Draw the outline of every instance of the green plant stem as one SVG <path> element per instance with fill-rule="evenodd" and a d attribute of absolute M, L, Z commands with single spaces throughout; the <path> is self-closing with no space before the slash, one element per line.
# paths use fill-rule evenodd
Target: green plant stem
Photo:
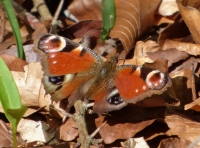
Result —
<path fill-rule="evenodd" d="M 15 12 L 12 6 L 12 4 L 10 0 L 1 0 L 2 3 L 7 15 L 13 31 L 14 37 L 15 37 L 18 51 L 18 57 L 22 59 L 25 59 L 25 56 L 23 48 L 22 39 L 21 37 L 20 30 L 17 18 L 16 17 Z"/>

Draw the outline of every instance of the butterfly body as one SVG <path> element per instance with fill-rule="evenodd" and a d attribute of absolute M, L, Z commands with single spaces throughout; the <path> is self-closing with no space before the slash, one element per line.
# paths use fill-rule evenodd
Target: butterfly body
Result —
<path fill-rule="evenodd" d="M 110 111 L 119 109 L 125 106 L 129 103 L 135 103 L 145 98 L 154 94 L 160 94 L 166 90 L 171 85 L 171 81 L 169 77 L 165 74 L 157 70 L 152 69 L 147 67 L 131 65 L 117 65 L 117 57 L 112 57 L 105 61 L 98 55 L 91 50 L 72 41 L 68 39 L 59 36 L 53 35 L 48 34 L 41 37 L 36 40 L 35 45 L 35 50 L 40 53 L 41 57 L 42 65 L 45 72 L 44 81 L 45 87 L 47 92 L 51 94 L 53 100 L 59 101 L 67 97 L 69 102 L 69 106 L 72 106 L 77 99 L 81 99 L 94 100 L 94 106 L 93 111 L 100 114 L 106 111 Z"/>

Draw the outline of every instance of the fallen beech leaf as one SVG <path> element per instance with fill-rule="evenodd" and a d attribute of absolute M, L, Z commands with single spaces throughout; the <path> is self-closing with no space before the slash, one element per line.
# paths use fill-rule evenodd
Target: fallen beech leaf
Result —
<path fill-rule="evenodd" d="M 157 44 L 156 42 L 149 40 L 145 42 L 142 41 L 138 41 L 136 44 L 136 46 L 134 50 L 134 57 L 132 59 L 123 61 L 121 60 L 122 61 L 118 61 L 123 64 L 128 64 L 139 65 L 143 65 L 145 63 L 151 63 L 155 60 L 150 59 L 148 55 L 147 56 L 147 52 L 152 52 L 159 51 L 160 49 L 160 48 Z"/>
<path fill-rule="evenodd" d="M 188 147 L 191 143 L 190 141 L 184 139 L 180 139 L 176 137 L 172 137 L 174 138 L 169 138 L 161 140 L 159 145 L 158 148 L 171 148 L 169 147 L 174 148 L 184 148 Z M 200 148 L 200 146 L 196 145 L 192 148 Z"/>
<path fill-rule="evenodd" d="M 129 0 L 126 1 L 122 0 L 117 0 L 115 4 L 116 4 L 116 19 L 115 24 L 109 35 L 113 38 L 118 38 L 122 43 L 126 54 L 128 53 L 135 43 L 137 38 L 146 30 L 153 25 L 154 21 L 154 13 L 158 6 L 160 1 L 159 0 L 149 1 L 148 2 L 143 0 L 142 1 L 136 0 L 135 1 Z M 148 21 L 148 23 L 145 22 Z"/>
<path fill-rule="evenodd" d="M 164 73 L 167 73 L 168 71 L 168 61 L 164 59 L 160 58 L 162 59 L 157 59 L 152 63 L 145 63 L 143 66 L 158 70 Z"/>
<path fill-rule="evenodd" d="M 26 62 L 28 63 L 33 62 L 37 62 L 39 61 L 39 57 L 38 54 L 33 51 L 33 44 L 31 44 L 23 46 L 26 57 Z M 11 45 L 9 49 L 0 51 L 0 55 L 4 56 L 8 56 L 9 55 L 17 57 L 17 46 L 15 45 Z"/>
<path fill-rule="evenodd" d="M 62 31 L 58 32 L 58 34 L 64 37 L 71 38 L 69 39 L 79 38 L 83 38 L 81 37 L 88 35 L 86 36 L 95 37 L 99 37 L 100 35 L 102 25 L 102 21 L 96 20 L 83 20 L 85 21 L 81 21 L 69 27 Z"/>
<path fill-rule="evenodd" d="M 156 14 L 155 16 L 155 20 L 154 25 L 156 26 L 160 26 L 161 24 L 165 24 L 165 23 L 169 24 L 173 24 L 174 22 L 174 16 L 166 17 Z"/>
<path fill-rule="evenodd" d="M 61 125 L 60 130 L 60 139 L 64 140 L 65 141 L 69 141 L 73 140 L 77 137 L 79 133 L 77 125 L 72 118 L 70 118 L 64 123 L 66 124 Z"/>
<path fill-rule="evenodd" d="M 167 39 L 169 40 L 169 39 L 173 40 L 178 38 L 182 38 L 190 35 L 190 33 L 188 27 L 186 26 L 179 13 L 178 13 L 174 20 L 174 23 L 169 25 L 159 34 L 158 43 L 158 44 L 161 48 Z"/>
<path fill-rule="evenodd" d="M 171 73 L 170 76 L 172 78 L 173 84 L 174 89 L 178 98 L 181 99 L 181 104 L 184 105 L 189 103 L 197 99 L 196 94 L 195 81 L 193 72 L 189 69 L 185 68 L 187 69 L 183 69 L 183 70 Z"/>
<path fill-rule="evenodd" d="M 23 67 L 28 64 L 27 63 L 27 62 L 18 58 L 14 56 L 6 55 L 0 55 L 0 56 L 4 61 L 8 67 L 10 71 L 19 71 L 23 72 L 24 71 Z"/>
<path fill-rule="evenodd" d="M 127 139 L 133 137 L 134 135 L 153 123 L 157 118 L 163 118 L 164 108 L 160 107 L 161 108 L 150 108 L 140 107 L 133 105 L 128 105 L 128 106 L 118 111 L 114 111 L 109 113 L 111 115 L 107 116 L 101 116 L 95 119 L 95 123 L 97 127 L 101 126 L 106 120 L 106 122 L 101 128 L 99 132 L 105 143 L 108 144 L 113 142 L 118 139 Z"/>
<path fill-rule="evenodd" d="M 173 84 L 174 89 L 177 97 L 179 98 L 182 106 L 191 102 L 195 100 L 196 100 L 196 96 L 195 83 L 194 76 L 193 72 L 189 69 L 183 69 L 183 70 L 171 73 L 170 76 L 172 78 Z"/>
<path fill-rule="evenodd" d="M 0 146 L 1 148 L 6 147 L 13 147 L 13 139 L 11 131 L 11 128 L 9 131 L 9 128 L 6 124 L 6 123 L 1 120 L 0 121 Z M 17 141 L 18 145 L 24 143 L 24 141 L 20 138 L 19 134 L 17 137 Z"/>
<path fill-rule="evenodd" d="M 96 20 L 101 20 L 101 1 L 82 0 L 74 0 L 70 5 L 68 8 L 68 9 L 79 21 L 81 20 L 94 19 L 92 20 L 98 19 Z"/>
<path fill-rule="evenodd" d="M 122 148 L 149 148 L 148 144 L 146 142 L 143 137 L 139 137 L 141 138 L 131 138 L 124 142 L 121 142 Z"/>
<path fill-rule="evenodd" d="M 186 110 L 191 109 L 199 112 L 200 110 L 200 98 L 199 98 L 194 101 L 190 103 L 185 105 L 184 108 Z"/>
<path fill-rule="evenodd" d="M 36 30 L 34 31 L 32 35 L 32 39 L 36 38 L 40 35 L 43 34 L 47 34 L 48 32 L 48 31 L 44 24 L 39 23 L 37 26 Z"/>
<path fill-rule="evenodd" d="M 182 60 L 184 60 L 188 58 L 189 56 L 189 54 L 185 52 L 181 51 L 178 50 L 174 48 L 170 48 L 170 49 L 163 50 L 152 52 L 147 52 L 147 56 L 154 61 L 157 59 L 162 58 L 167 59 L 168 61 L 168 67 L 169 67 L 173 64 Z"/>
<path fill-rule="evenodd" d="M 178 2 L 179 11 L 184 21 L 188 27 L 194 39 L 197 44 L 200 44 L 200 35 L 199 31 L 200 29 L 199 25 L 200 21 L 200 14 L 198 10 L 192 7 L 184 7 L 179 3 Z"/>
<path fill-rule="evenodd" d="M 166 134 L 170 136 L 173 135 L 177 135 L 179 138 L 187 140 L 191 142 L 193 142 L 200 134 L 200 123 L 194 121 L 183 116 L 177 115 L 169 115 L 165 117 L 165 121 L 170 129 L 171 130 L 168 130 Z M 200 145 L 200 142 L 197 144 Z"/>
<path fill-rule="evenodd" d="M 179 11 L 178 8 L 176 1 L 177 0 L 169 0 L 171 1 L 167 0 L 162 0 L 161 4 L 160 4 L 158 12 L 160 12 L 158 13 L 164 16 L 169 16 L 173 14 L 178 11 Z"/>
<path fill-rule="evenodd" d="M 43 85 L 41 81 L 43 74 L 40 63 L 30 63 L 30 64 L 24 67 L 25 72 L 12 72 L 13 77 L 18 87 L 22 100 L 22 104 L 24 105 L 31 106 L 42 107 L 46 106 L 47 109 L 50 104 L 51 104 L 50 95 L 46 95 L 45 92 Z"/>
<path fill-rule="evenodd" d="M 134 52 L 134 57 L 142 57 L 147 56 L 148 51 L 149 52 L 153 52 L 160 51 L 161 49 L 155 41 L 153 41 L 149 40 L 145 42 L 141 41 L 138 41 L 136 44 L 136 46 Z"/>
<path fill-rule="evenodd" d="M 198 69 L 199 69 L 198 65 L 200 62 L 200 58 L 195 58 L 197 57 L 193 58 L 195 57 L 191 57 L 189 58 L 182 63 L 180 64 L 182 65 L 177 66 L 171 73 L 176 71 L 180 71 L 180 70 L 188 68 L 189 69 L 194 73 L 197 73 L 198 75 Z"/>
<path fill-rule="evenodd" d="M 180 51 L 184 51 L 189 54 L 192 55 L 196 55 L 194 56 L 200 55 L 200 45 L 196 44 L 186 43 L 169 40 L 166 40 L 163 46 L 163 50 L 169 49 L 171 48 L 175 48 Z"/>
<path fill-rule="evenodd" d="M 19 132 L 23 140 L 25 140 L 27 142 L 35 142 L 33 141 L 47 142 L 52 138 L 54 137 L 55 132 L 49 133 L 47 133 L 47 130 L 49 127 L 45 122 L 29 120 L 27 119 L 21 119 L 18 125 L 17 131 Z"/>
<path fill-rule="evenodd" d="M 105 143 L 108 144 L 113 142 L 118 139 L 127 139 L 133 137 L 135 134 L 143 129 L 147 126 L 151 124 L 156 120 L 154 119 L 150 120 L 144 121 L 137 123 L 126 123 L 117 124 L 113 122 L 117 122 L 115 121 L 111 121 L 112 123 L 105 123 L 105 125 L 101 128 L 99 132 Z M 98 128 L 105 120 L 105 117 L 101 116 L 95 120 L 95 122 Z"/>

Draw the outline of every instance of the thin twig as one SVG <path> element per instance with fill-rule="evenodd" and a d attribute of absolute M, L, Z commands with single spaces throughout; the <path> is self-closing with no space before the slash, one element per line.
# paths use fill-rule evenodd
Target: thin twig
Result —
<path fill-rule="evenodd" d="M 67 117 L 73 118 L 73 115 L 65 111 L 55 108 L 51 106 L 51 108 L 61 113 Z"/>
<path fill-rule="evenodd" d="M 43 20 L 47 20 L 52 19 L 52 16 L 50 12 L 49 13 L 49 9 L 48 9 L 44 0 L 33 0 L 34 7 L 37 8 L 38 11 Z"/>
<path fill-rule="evenodd" d="M 102 126 L 103 127 L 107 121 L 106 121 L 100 126 L 90 135 L 91 139 L 95 137 L 94 136 L 98 133 Z"/>
<path fill-rule="evenodd" d="M 57 21 L 59 15 L 61 11 L 63 6 L 64 0 L 60 0 L 59 6 L 58 7 L 54 15 L 51 25 L 50 33 L 54 34 L 58 34 L 57 33 L 58 19 Z"/>
<path fill-rule="evenodd" d="M 64 111 L 54 108 L 56 110 L 62 113 L 62 114 L 71 118 L 76 122 L 78 128 L 79 134 L 79 139 L 78 143 L 79 142 L 81 146 L 81 148 L 88 148 L 92 142 L 93 143 L 97 144 L 103 141 L 101 140 L 103 139 L 93 139 L 95 135 L 99 132 L 100 128 L 107 122 L 105 122 L 99 127 L 90 135 L 88 134 L 85 118 L 85 113 L 87 109 L 87 107 L 88 105 L 80 100 L 79 100 L 74 104 L 75 110 L 75 114 L 73 114 L 73 115 Z M 89 106 L 91 106 L 90 104 Z"/>

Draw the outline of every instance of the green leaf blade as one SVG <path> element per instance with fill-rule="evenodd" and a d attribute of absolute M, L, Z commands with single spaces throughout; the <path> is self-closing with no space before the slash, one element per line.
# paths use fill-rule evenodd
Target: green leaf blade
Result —
<path fill-rule="evenodd" d="M 27 107 L 26 106 L 22 106 L 21 101 L 21 97 L 20 97 L 18 89 L 12 76 L 8 68 L 2 59 L 1 57 L 0 59 L 0 101 L 2 105 L 4 112 L 7 118 L 11 124 L 12 125 L 13 139 L 14 143 L 14 147 L 18 146 L 17 145 L 16 137 L 17 125 L 19 121 L 20 120 L 27 109 Z"/>
<path fill-rule="evenodd" d="M 104 41 L 107 36 L 108 36 L 111 29 L 114 25 L 116 16 L 115 7 L 115 1 L 113 0 L 103 0 L 101 1 L 102 15 L 102 20 L 103 24 L 101 36 L 101 42 Z"/>

